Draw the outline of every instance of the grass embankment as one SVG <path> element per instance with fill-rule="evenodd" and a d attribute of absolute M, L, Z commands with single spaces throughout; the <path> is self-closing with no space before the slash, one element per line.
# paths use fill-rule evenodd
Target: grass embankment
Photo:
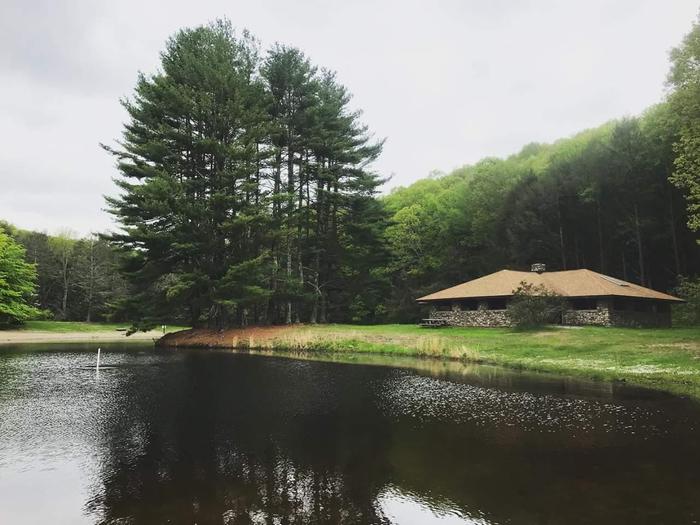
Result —
<path fill-rule="evenodd" d="M 559 327 L 533 331 L 519 331 L 503 328 L 456 328 L 424 329 L 409 325 L 352 326 L 347 325 L 320 325 L 312 326 L 255 328 L 219 332 L 203 330 L 192 330 L 168 335 L 160 341 L 161 345 L 243 348 L 277 351 L 348 352 L 419 356 L 469 361 L 604 380 L 619 380 L 659 388 L 700 398 L 700 328 L 644 329 L 590 327 L 572 328 Z"/>
<path fill-rule="evenodd" d="M 17 330 L 26 332 L 30 331 L 34 332 L 38 331 L 59 333 L 84 332 L 115 331 L 128 329 L 129 325 L 125 324 L 99 323 L 75 322 L 69 321 L 27 321 L 24 325 L 20 326 Z"/>
<path fill-rule="evenodd" d="M 163 335 L 162 330 L 156 330 L 134 334 L 127 338 L 126 334 L 129 324 L 121 323 L 96 323 L 57 321 L 30 321 L 15 329 L 0 330 L 0 344 L 43 343 L 53 343 L 87 341 L 102 342 L 122 341 L 127 342 L 152 341 L 157 339 Z M 180 331 L 186 328 L 179 326 L 167 326 L 166 332 Z"/>

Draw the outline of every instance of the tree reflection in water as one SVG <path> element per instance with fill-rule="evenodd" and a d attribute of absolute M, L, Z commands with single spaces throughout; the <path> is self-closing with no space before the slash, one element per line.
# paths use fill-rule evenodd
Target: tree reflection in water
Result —
<path fill-rule="evenodd" d="M 315 366 L 311 363 L 265 360 L 226 355 L 206 355 L 189 354 L 181 366 L 155 367 L 147 381 L 136 375 L 126 379 L 113 400 L 120 406 L 116 417 L 106 417 L 99 493 L 88 502 L 88 510 L 101 514 L 106 522 L 125 519 L 130 523 L 170 522 L 175 523 L 356 523 L 388 523 L 377 503 L 377 494 L 387 482 L 389 467 L 387 460 L 391 437 L 389 424 L 372 402 L 374 380 L 386 375 L 386 369 L 371 369 L 372 375 L 338 374 L 332 368 Z"/>
<path fill-rule="evenodd" d="M 94 523 L 354 524 L 550 524 L 689 523 L 700 520 L 700 473 L 699 406 L 694 402 L 601 384 L 596 385 L 478 366 L 416 364 L 418 370 L 207 352 L 107 352 L 104 363 L 117 365 L 102 372 L 99 381 L 83 366 L 95 360 L 92 352 L 0 353 L 0 521 L 79 521 L 73 501 L 87 501 L 82 518 Z M 33 509 L 15 501 L 26 500 L 28 482 L 52 494 Z"/>

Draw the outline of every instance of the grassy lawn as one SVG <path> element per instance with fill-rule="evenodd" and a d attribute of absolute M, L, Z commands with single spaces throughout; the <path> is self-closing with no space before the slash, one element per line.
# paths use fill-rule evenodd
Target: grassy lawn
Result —
<path fill-rule="evenodd" d="M 94 323 L 63 321 L 29 321 L 19 328 L 21 331 L 35 331 L 61 333 L 90 332 L 101 332 L 110 331 L 125 330 L 131 325 L 128 323 Z M 166 331 L 171 332 L 177 331 L 185 329 L 185 327 L 177 326 L 167 326 Z"/>
<path fill-rule="evenodd" d="M 594 379 L 623 380 L 642 385 L 657 387 L 700 398 L 700 328 L 642 329 L 590 327 L 564 328 L 560 327 L 526 332 L 503 328 L 450 328 L 426 329 L 410 325 L 356 326 L 347 325 L 327 325 L 323 326 L 309 326 L 292 329 L 273 343 L 272 347 L 324 351 L 370 352 L 398 355 L 427 356 L 487 363 L 532 370 L 551 372 Z"/>

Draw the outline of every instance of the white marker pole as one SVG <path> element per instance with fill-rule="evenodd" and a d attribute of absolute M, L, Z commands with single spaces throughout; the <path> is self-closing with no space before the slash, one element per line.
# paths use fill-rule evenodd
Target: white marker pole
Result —
<path fill-rule="evenodd" d="M 100 359 L 101 348 L 98 348 L 97 359 L 96 368 L 96 372 L 99 373 Z"/>

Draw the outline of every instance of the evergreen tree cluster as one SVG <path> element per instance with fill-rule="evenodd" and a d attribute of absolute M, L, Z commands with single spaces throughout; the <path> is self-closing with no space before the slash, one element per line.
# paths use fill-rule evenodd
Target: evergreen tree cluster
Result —
<path fill-rule="evenodd" d="M 263 55 L 255 39 L 247 33 L 237 35 L 226 20 L 206 26 L 182 30 L 167 42 L 159 72 L 151 76 L 140 75 L 132 99 L 123 102 L 130 118 L 118 147 L 104 147 L 118 159 L 120 195 L 108 198 L 108 207 L 123 229 L 108 238 L 128 257 L 123 270 L 136 291 L 120 308 L 145 326 L 175 317 L 196 326 L 222 327 L 229 324 L 346 321 L 373 321 L 379 316 L 389 280 L 380 272 L 387 258 L 383 236 L 388 215 L 374 195 L 382 181 L 367 167 L 381 153 L 382 141 L 373 141 L 358 112 L 349 109 L 350 95 L 330 71 L 319 69 L 299 50 L 277 44 Z"/>

